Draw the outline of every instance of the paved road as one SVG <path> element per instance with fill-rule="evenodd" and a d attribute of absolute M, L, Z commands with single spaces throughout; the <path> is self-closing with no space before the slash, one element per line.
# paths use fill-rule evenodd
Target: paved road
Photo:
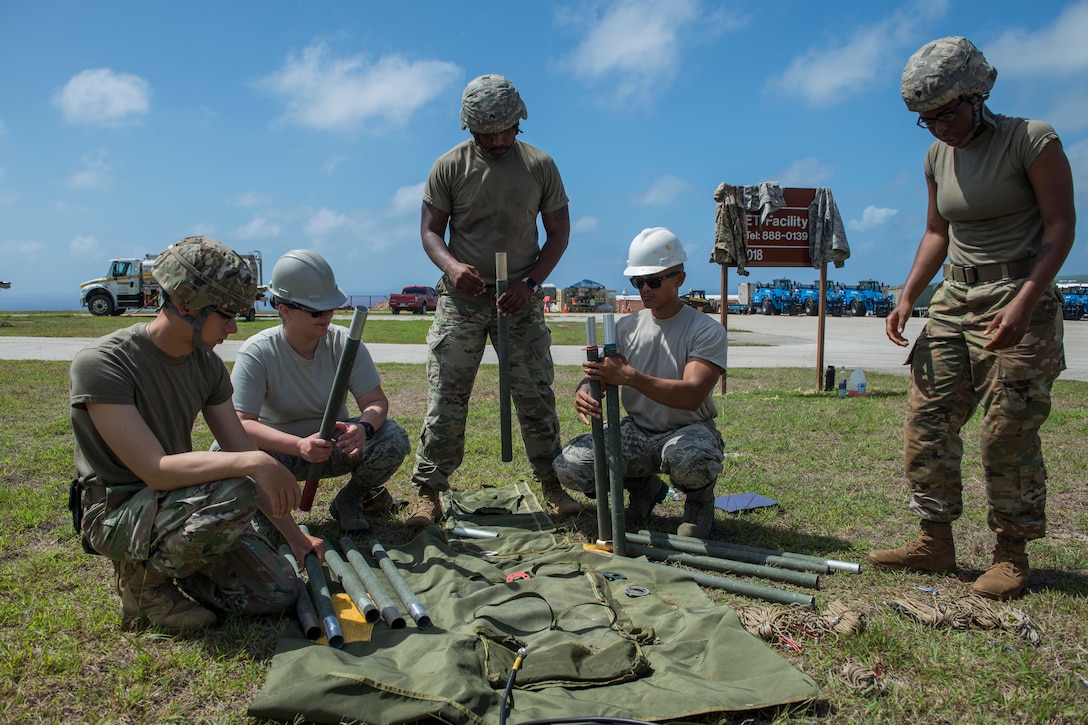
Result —
<path fill-rule="evenodd" d="M 750 316 L 729 316 L 730 337 L 729 366 L 735 368 L 795 367 L 816 369 L 817 347 L 817 319 L 808 317 Z M 824 364 L 892 374 L 907 374 L 903 365 L 908 349 L 893 345 L 884 335 L 884 319 L 843 317 L 826 319 L 824 354 Z M 68 360 L 91 340 L 80 338 L 50 338 L 0 337 L 0 359 L 17 360 Z M 1065 322 L 1065 343 L 1068 368 L 1061 378 L 1088 382 L 1088 320 Z M 376 362 L 425 363 L 427 347 L 420 345 L 367 343 L 367 347 Z M 553 357 L 557 365 L 579 365 L 586 355 L 579 346 L 553 346 Z M 232 361 L 241 342 L 229 340 L 216 349 L 225 360 Z M 924 322 L 921 318 L 909 322 L 905 335 L 913 341 Z M 489 347 L 483 360 L 490 363 L 498 362 Z M 576 315 L 557 315 L 556 318 L 569 319 Z"/>

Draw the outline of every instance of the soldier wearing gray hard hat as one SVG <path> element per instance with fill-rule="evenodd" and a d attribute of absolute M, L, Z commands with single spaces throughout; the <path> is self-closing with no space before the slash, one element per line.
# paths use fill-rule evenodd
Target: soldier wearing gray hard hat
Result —
<path fill-rule="evenodd" d="M 71 491 L 70 506 L 85 549 L 111 559 L 125 625 L 149 622 L 171 632 L 215 626 L 218 611 L 251 614 L 278 614 L 295 603 L 296 573 L 270 543 L 251 528 L 250 521 L 258 511 L 287 522 L 281 530 L 298 558 L 314 551 L 323 556 L 321 540 L 304 535 L 289 517 L 302 498 L 298 484 L 281 464 L 255 447 L 235 416 L 229 372 L 212 349 L 237 330 L 236 315 L 251 308 L 257 284 L 247 264 L 232 250 L 212 238 L 189 237 L 168 248 L 155 263 L 153 272 L 166 297 L 155 318 L 103 337 L 77 353 L 70 368 L 70 395 L 77 475 Z M 201 413 L 223 452 L 192 451 L 192 427 Z"/>
<path fill-rule="evenodd" d="M 511 391 L 532 472 L 552 513 L 574 515 L 582 507 L 564 492 L 551 465 L 560 448 L 559 423 L 550 382 L 554 376 L 540 288 L 567 248 L 570 230 L 568 199 L 557 167 L 551 156 L 517 139 L 521 121 L 528 118 L 526 107 L 514 85 L 503 76 L 488 73 L 469 81 L 462 94 L 460 121 L 473 136 L 436 159 L 424 188 L 421 224 L 422 247 L 443 274 L 436 287 L 441 299 L 429 335 L 428 373 L 431 391 L 412 480 L 419 490 L 418 502 L 407 523 L 421 528 L 442 517 L 441 492 L 449 488 L 449 478 L 462 462 L 468 401 L 488 337 L 496 340 L 498 315 L 509 318 Z M 496 296 L 496 252 L 507 253 L 509 287 Z M 538 216 L 547 234 L 542 246 L 538 237 Z"/>
<path fill-rule="evenodd" d="M 899 301 L 886 320 L 886 334 L 896 345 L 907 346 L 903 333 L 917 299 L 938 271 L 945 277 L 931 298 L 927 321 L 910 354 L 911 373 L 905 441 L 905 470 L 912 492 L 910 511 L 920 519 L 921 536 L 897 548 L 871 552 L 869 561 L 879 568 L 953 572 L 957 565 L 952 523 L 962 516 L 961 429 L 977 407 L 982 409 L 981 452 L 989 510 L 987 523 L 997 536 L 990 567 L 971 585 L 973 594 L 1000 600 L 1019 597 L 1031 581 L 1026 542 L 1046 535 L 1046 476 L 1038 431 L 1051 410 L 1051 385 L 1065 367 L 1061 300 L 1053 281 L 1073 245 L 1075 221 L 1072 173 L 1056 131 L 1045 122 L 993 114 L 986 104 L 998 73 L 968 39 L 955 36 L 930 41 L 911 56 L 902 73 L 901 94 L 908 109 L 918 113 L 917 124 L 935 138 L 925 157 L 928 208 L 926 228 Z"/>
<path fill-rule="evenodd" d="M 348 301 L 327 261 L 314 250 L 298 249 L 286 253 L 275 263 L 269 287 L 282 324 L 260 332 L 246 340 L 238 351 L 231 377 L 234 388 L 233 403 L 239 419 L 251 439 L 287 467 L 298 481 L 307 478 L 311 463 L 324 463 L 323 476 L 351 475 L 330 504 L 329 512 L 344 534 L 363 534 L 371 528 L 367 517 L 389 513 L 394 501 L 384 484 L 397 469 L 410 449 L 406 431 L 388 416 L 389 401 L 382 388 L 379 373 L 365 345 L 359 345 L 347 382 L 361 415 L 350 417 L 347 405 L 340 405 L 333 442 L 320 438 L 319 431 L 342 354 L 348 339 L 347 328 L 331 324 L 335 310 Z M 268 522 L 255 516 L 257 526 L 264 528 Z"/>

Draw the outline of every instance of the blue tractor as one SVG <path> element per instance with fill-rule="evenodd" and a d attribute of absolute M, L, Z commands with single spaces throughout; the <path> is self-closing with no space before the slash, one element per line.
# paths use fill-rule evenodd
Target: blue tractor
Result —
<path fill-rule="evenodd" d="M 1059 283 L 1058 287 L 1063 299 L 1063 319 L 1077 321 L 1083 319 L 1088 303 L 1088 285 L 1072 283 Z"/>
<path fill-rule="evenodd" d="M 755 288 L 751 295 L 749 303 L 749 313 L 753 314 L 760 311 L 766 315 L 776 315 L 784 313 L 791 315 L 797 315 L 802 307 L 794 294 L 795 286 L 792 280 L 786 279 L 776 279 L 769 286 L 759 282 L 755 283 Z"/>
<path fill-rule="evenodd" d="M 838 285 L 838 295 L 844 312 L 848 310 L 854 317 L 861 317 L 870 314 L 880 317 L 886 317 L 891 311 L 891 299 L 881 283 L 871 279 L 860 281 L 858 285 Z"/>
<path fill-rule="evenodd" d="M 795 291 L 796 296 L 806 315 L 817 316 L 819 308 L 819 282 L 815 281 L 812 285 L 798 284 Z M 828 285 L 825 295 L 825 312 L 833 316 L 842 316 L 843 306 L 836 291 L 832 285 Z"/>

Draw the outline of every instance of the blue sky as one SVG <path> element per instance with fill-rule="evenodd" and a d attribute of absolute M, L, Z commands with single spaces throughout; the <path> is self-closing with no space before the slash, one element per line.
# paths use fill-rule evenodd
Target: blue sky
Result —
<path fill-rule="evenodd" d="M 143 256 L 191 234 L 207 234 L 241 251 L 261 250 L 268 275 L 277 256 L 292 248 L 311 247 L 326 256 L 349 294 L 382 294 L 438 279 L 438 272 L 422 251 L 418 232 L 421 187 L 435 158 L 467 137 L 458 124 L 459 93 L 471 78 L 492 71 L 513 80 L 529 108 L 521 139 L 553 155 L 565 180 L 573 223 L 571 246 L 548 282 L 564 286 L 587 277 L 622 290 L 627 245 L 643 227 L 667 226 L 679 235 L 689 255 L 687 286 L 719 292 L 720 268 L 710 263 L 716 185 L 777 181 L 784 186 L 829 186 L 846 224 L 852 257 L 828 277 L 845 283 L 873 277 L 892 286 L 904 282 L 922 229 L 926 202 L 921 160 L 930 139 L 899 100 L 899 73 L 910 54 L 929 39 L 954 34 L 969 36 L 1000 71 L 989 105 L 995 112 L 1045 119 L 1057 128 L 1073 166 L 1082 221 L 1064 274 L 1088 274 L 1085 201 L 1088 183 L 1088 2 L 953 2 L 949 0 L 740 3 L 682 0 L 505 3 L 393 2 L 30 2 L 6 0 L 0 5 L 0 277 L 13 285 L 0 293 L 0 309 L 76 309 L 80 282 L 103 274 L 112 257 Z M 811 282 L 816 269 L 753 269 L 748 281 L 784 276 Z M 731 291 L 741 278 L 730 271 Z"/>

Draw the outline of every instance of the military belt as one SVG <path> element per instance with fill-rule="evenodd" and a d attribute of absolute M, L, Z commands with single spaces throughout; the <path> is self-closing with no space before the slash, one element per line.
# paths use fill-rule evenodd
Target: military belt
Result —
<path fill-rule="evenodd" d="M 943 265 L 944 278 L 965 284 L 972 285 L 1004 279 L 1016 278 L 1029 275 L 1034 267 L 1035 260 L 1033 256 L 1005 263 L 996 263 L 980 265 L 956 265 L 947 263 Z"/>

